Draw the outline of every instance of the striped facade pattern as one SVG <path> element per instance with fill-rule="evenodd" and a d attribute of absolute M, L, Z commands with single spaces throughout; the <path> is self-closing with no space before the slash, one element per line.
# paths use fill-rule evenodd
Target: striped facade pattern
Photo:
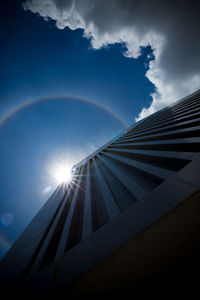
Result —
<path fill-rule="evenodd" d="M 74 167 L 73 182 L 69 187 L 61 185 L 56 192 L 57 195 L 62 189 L 62 197 L 58 206 L 47 228 L 26 269 L 25 278 L 30 273 L 40 252 L 40 258 L 37 264 L 37 271 L 41 270 L 74 246 L 82 241 L 125 210 L 132 206 L 149 192 L 154 189 L 171 176 L 187 165 L 197 154 L 200 150 L 200 93 L 196 94 L 158 112 L 142 121 L 135 124 L 119 137 L 96 152 Z"/>

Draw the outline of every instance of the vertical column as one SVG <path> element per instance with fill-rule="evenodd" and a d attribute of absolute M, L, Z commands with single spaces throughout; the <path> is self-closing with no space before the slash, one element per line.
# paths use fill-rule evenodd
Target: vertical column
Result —
<path fill-rule="evenodd" d="M 84 167 L 83 169 L 82 167 L 79 174 L 77 174 L 77 182 L 75 186 L 75 190 L 72 199 L 71 204 L 69 208 L 67 217 L 65 218 L 65 222 L 61 237 L 60 238 L 58 248 L 57 250 L 55 259 L 56 259 L 63 255 L 64 251 L 65 252 L 68 239 L 70 230 L 71 223 L 75 207 L 78 194 L 81 180 L 82 175 Z"/>
<path fill-rule="evenodd" d="M 86 238 L 88 236 L 92 233 L 92 221 L 91 204 L 91 200 L 90 183 L 90 170 L 89 163 L 87 164 L 86 179 L 85 196 L 84 216 L 83 221 L 83 226 L 82 239 Z"/>

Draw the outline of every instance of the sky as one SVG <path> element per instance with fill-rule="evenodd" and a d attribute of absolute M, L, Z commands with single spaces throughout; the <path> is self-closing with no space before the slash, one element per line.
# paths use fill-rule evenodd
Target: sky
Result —
<path fill-rule="evenodd" d="M 5 254 L 53 192 L 59 182 L 58 171 L 63 168 L 68 169 L 120 133 L 135 122 L 198 89 L 200 85 L 200 42 L 199 38 L 200 18 L 198 1 L 170 1 L 86 0 L 50 0 L 14 1 L 8 0 L 1 3 L 0 52 L 0 204 L 0 259 Z"/>

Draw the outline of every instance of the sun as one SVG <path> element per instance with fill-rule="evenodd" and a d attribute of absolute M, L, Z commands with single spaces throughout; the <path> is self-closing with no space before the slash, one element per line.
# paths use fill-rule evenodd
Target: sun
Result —
<path fill-rule="evenodd" d="M 72 175 L 71 168 L 65 165 L 59 165 L 61 166 L 57 166 L 57 167 L 54 171 L 54 177 L 57 184 L 66 183 L 70 183 L 70 182 L 72 179 Z"/>
<path fill-rule="evenodd" d="M 48 187 L 51 187 L 51 189 L 63 184 L 69 186 L 73 185 L 76 181 L 76 172 L 74 171 L 75 167 L 74 169 L 75 162 L 73 157 L 68 155 L 63 155 L 59 153 L 58 154 L 54 154 L 49 160 L 46 165 L 45 179 L 47 188 L 47 192 L 48 191 Z M 45 187 L 45 191 L 46 193 L 46 189 Z"/>

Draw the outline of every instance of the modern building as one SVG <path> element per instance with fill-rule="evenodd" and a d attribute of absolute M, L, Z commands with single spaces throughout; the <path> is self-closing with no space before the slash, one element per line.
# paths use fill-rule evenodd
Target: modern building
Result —
<path fill-rule="evenodd" d="M 70 185 L 60 185 L 5 256 L 0 264 L 0 283 L 3 287 L 20 289 L 28 292 L 45 294 L 62 291 L 68 292 L 73 295 L 96 290 L 98 292 L 119 291 L 149 282 L 150 278 L 166 278 L 167 274 L 172 278 L 173 274 L 169 272 L 169 267 L 180 261 L 180 257 L 184 258 L 184 267 L 188 266 L 185 258 L 191 252 L 195 255 L 199 239 L 200 216 L 200 89 L 198 91 L 136 123 L 114 139 L 82 161 L 73 168 L 73 179 Z M 180 271 L 183 265 L 179 264 L 172 272 Z"/>

